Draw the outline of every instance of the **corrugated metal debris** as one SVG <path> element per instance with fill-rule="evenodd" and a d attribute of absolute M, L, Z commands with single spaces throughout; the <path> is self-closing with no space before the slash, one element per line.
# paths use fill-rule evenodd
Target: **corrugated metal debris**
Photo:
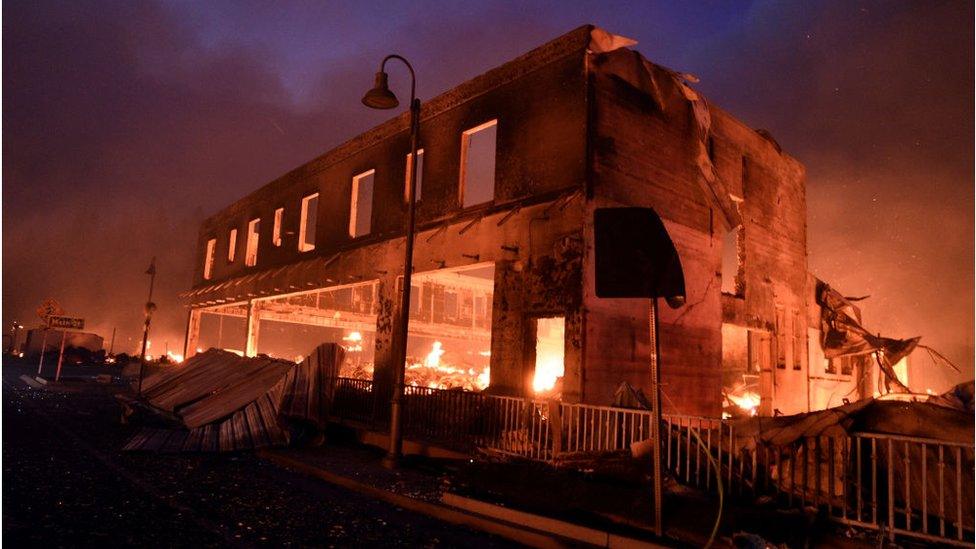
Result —
<path fill-rule="evenodd" d="M 334 391 L 331 381 L 335 379 L 344 356 L 344 348 L 331 342 L 320 346 L 299 364 L 262 356 L 251 358 L 220 350 L 213 349 L 195 356 L 176 368 L 152 375 L 143 381 L 144 404 L 161 416 L 178 419 L 183 425 L 182 429 L 143 428 L 127 442 L 123 450 L 186 451 L 229 451 L 287 445 L 299 437 L 320 436 L 326 425 Z"/>

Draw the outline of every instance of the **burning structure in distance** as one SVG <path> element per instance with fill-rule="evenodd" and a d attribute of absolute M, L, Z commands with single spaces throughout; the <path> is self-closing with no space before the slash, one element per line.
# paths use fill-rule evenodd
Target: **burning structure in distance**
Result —
<path fill-rule="evenodd" d="M 608 404 L 622 381 L 645 390 L 649 385 L 648 303 L 633 300 L 597 298 L 594 291 L 594 209 L 624 206 L 651 207 L 661 216 L 684 265 L 687 303 L 660 313 L 663 390 L 675 412 L 717 417 L 732 404 L 739 414 L 788 414 L 840 404 L 822 396 L 825 386 L 855 379 L 839 357 L 822 365 L 821 307 L 815 298 L 816 280 L 807 273 L 805 170 L 765 132 L 752 129 L 709 103 L 689 85 L 693 78 L 654 64 L 632 49 L 635 42 L 586 25 L 428 101 L 422 110 L 418 164 L 418 221 L 407 348 L 407 383 L 428 387 L 485 390 L 500 394 L 557 396 L 569 402 Z M 348 352 L 343 374 L 372 379 L 379 391 L 391 391 L 393 342 L 403 248 L 409 136 L 406 116 L 399 116 L 289 172 L 207 219 L 201 227 L 194 286 L 183 295 L 189 307 L 186 356 L 199 348 L 218 347 L 295 359 L 325 340 L 343 344 Z"/>

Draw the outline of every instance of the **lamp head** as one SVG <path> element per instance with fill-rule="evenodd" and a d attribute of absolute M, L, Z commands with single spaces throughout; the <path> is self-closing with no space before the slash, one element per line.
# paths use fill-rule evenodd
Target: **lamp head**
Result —
<path fill-rule="evenodd" d="M 399 102 L 388 86 L 388 77 L 385 72 L 381 71 L 376 73 L 374 87 L 367 92 L 362 98 L 362 102 L 365 106 L 376 109 L 391 109 L 398 106 Z"/>

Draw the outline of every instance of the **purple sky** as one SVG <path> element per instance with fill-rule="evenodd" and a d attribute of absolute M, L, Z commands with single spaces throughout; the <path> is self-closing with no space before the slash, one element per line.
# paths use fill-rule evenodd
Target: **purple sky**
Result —
<path fill-rule="evenodd" d="M 35 324 L 37 303 L 50 295 L 107 337 L 118 326 L 117 350 L 133 350 L 139 335 L 149 259 L 158 255 L 156 344 L 181 348 L 185 317 L 176 295 L 190 285 L 198 223 L 205 217 L 284 172 L 384 120 L 389 114 L 362 109 L 359 100 L 383 54 L 397 51 L 412 60 L 418 72 L 420 97 L 428 98 L 578 26 L 589 22 L 638 40 L 638 49 L 655 62 L 699 75 L 705 96 L 752 126 L 769 129 L 786 150 L 808 166 L 809 268 L 849 295 L 872 295 L 863 305 L 869 328 L 895 337 L 920 335 L 973 374 L 973 7 L 965 2 L 702 2 L 489 3 L 485 2 L 172 2 L 168 3 L 7 1 L 3 5 L 3 320 Z M 398 69 L 390 78 L 401 87 L 405 77 Z"/>

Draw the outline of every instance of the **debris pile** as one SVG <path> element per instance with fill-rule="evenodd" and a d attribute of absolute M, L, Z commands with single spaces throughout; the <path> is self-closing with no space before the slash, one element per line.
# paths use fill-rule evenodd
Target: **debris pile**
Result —
<path fill-rule="evenodd" d="M 344 349 L 339 345 L 327 343 L 320 346 L 299 364 L 262 356 L 250 358 L 215 349 L 196 355 L 179 366 L 160 371 L 144 379 L 142 400 L 119 398 L 130 411 L 135 407 L 144 408 L 176 425 L 172 428 L 144 428 L 125 444 L 124 450 L 191 451 L 228 451 L 287 445 L 294 442 L 320 439 L 326 425 L 335 388 L 334 381 L 344 357 Z"/>

